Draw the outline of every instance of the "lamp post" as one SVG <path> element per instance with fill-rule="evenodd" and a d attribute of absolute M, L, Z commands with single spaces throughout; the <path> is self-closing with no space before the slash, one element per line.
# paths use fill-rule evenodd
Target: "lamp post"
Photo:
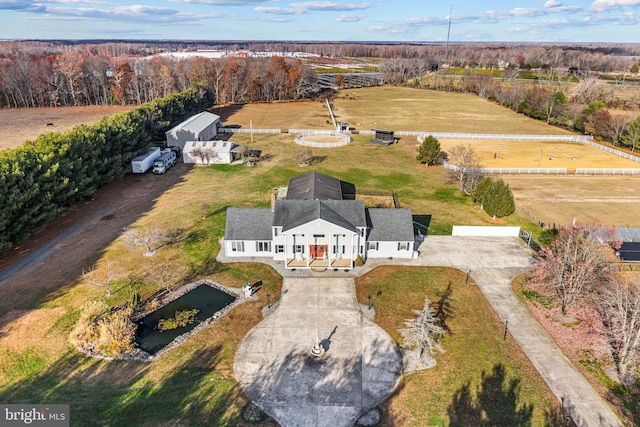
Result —
<path fill-rule="evenodd" d="M 371 294 L 368 295 L 368 299 L 369 303 L 368 307 L 369 311 L 372 307 L 374 303 L 378 298 L 378 297 L 382 295 L 382 291 L 380 290 L 379 290 L 376 295 L 376 297 L 372 299 L 372 298 Z"/>
<path fill-rule="evenodd" d="M 272 307 L 271 306 L 270 299 L 270 295 L 271 294 L 267 293 L 266 296 L 268 304 L 268 308 Z"/>

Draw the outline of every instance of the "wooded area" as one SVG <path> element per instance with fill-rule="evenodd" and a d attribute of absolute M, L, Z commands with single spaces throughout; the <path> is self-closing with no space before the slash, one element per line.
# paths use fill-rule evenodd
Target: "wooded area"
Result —
<path fill-rule="evenodd" d="M 66 133 L 48 133 L 16 149 L 0 151 L 0 200 L 4 201 L 0 209 L 0 250 L 5 250 L 14 243 L 23 241 L 32 233 L 40 229 L 59 213 L 68 208 L 76 201 L 91 197 L 100 186 L 124 175 L 130 168 L 130 162 L 137 155 L 149 148 L 154 137 L 191 115 L 202 110 L 207 100 L 204 91 L 189 90 L 153 101 L 128 112 L 119 113 L 92 126 L 79 126 Z"/>

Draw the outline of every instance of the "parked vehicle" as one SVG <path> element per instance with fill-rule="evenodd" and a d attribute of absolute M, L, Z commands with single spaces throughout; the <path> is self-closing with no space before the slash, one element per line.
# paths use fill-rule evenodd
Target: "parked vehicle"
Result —
<path fill-rule="evenodd" d="M 134 158 L 131 163 L 132 165 L 132 173 L 144 173 L 152 167 L 154 162 L 157 158 L 161 156 L 161 151 L 159 147 L 154 147 L 149 151 Z"/>
<path fill-rule="evenodd" d="M 168 149 L 175 152 L 178 159 L 179 158 L 180 158 L 182 151 L 181 147 L 176 145 L 172 145 L 174 146 L 169 146 Z"/>
<path fill-rule="evenodd" d="M 163 174 L 170 168 L 175 165 L 177 157 L 175 152 L 169 149 L 164 149 L 161 156 L 156 159 L 153 164 L 153 174 Z"/>

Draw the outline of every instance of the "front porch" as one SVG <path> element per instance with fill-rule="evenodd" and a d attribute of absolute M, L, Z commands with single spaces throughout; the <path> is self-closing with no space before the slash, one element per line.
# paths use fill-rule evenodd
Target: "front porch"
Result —
<path fill-rule="evenodd" d="M 350 258 L 331 259 L 315 258 L 311 258 L 307 264 L 307 257 L 298 257 L 294 258 L 287 258 L 286 263 L 287 268 L 352 268 L 352 262 Z"/>

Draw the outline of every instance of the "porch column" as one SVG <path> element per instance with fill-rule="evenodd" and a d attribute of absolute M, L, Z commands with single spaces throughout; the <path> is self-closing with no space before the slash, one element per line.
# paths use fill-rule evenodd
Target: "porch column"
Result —
<path fill-rule="evenodd" d="M 306 246 L 304 249 L 304 251 L 309 251 L 307 252 L 303 252 L 308 255 L 305 257 L 306 261 L 306 266 L 309 267 L 309 262 L 310 254 L 309 233 L 307 233 L 306 236 Z"/>
<path fill-rule="evenodd" d="M 351 268 L 353 268 L 354 264 L 354 259 L 353 255 L 354 247 L 354 238 L 355 234 L 352 233 L 351 240 L 351 253 L 350 258 Z M 356 249 L 356 253 L 358 252 Z"/>

